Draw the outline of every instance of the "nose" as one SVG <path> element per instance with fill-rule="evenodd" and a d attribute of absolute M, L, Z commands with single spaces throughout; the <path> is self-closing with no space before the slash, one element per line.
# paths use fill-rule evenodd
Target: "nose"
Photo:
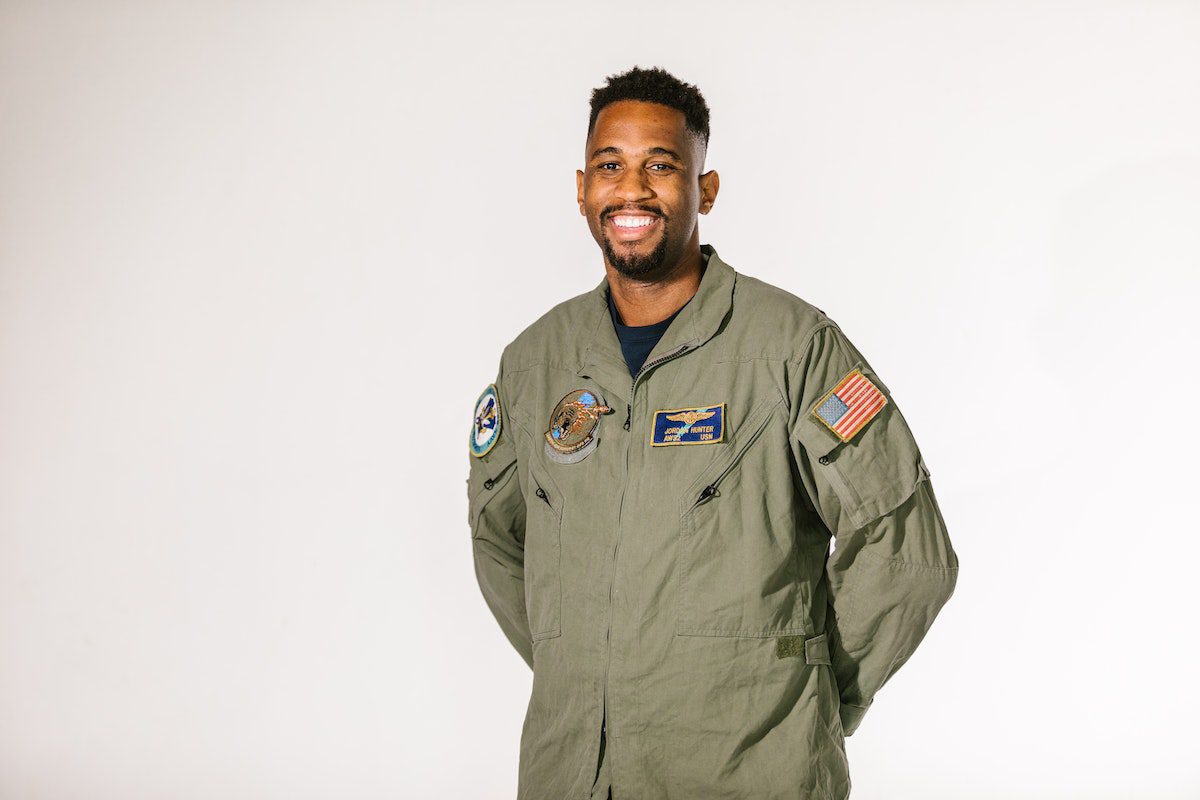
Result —
<path fill-rule="evenodd" d="M 626 169 L 621 176 L 615 191 L 616 196 L 626 202 L 635 202 L 654 197 L 655 193 L 651 188 L 644 170 L 638 169 Z"/>

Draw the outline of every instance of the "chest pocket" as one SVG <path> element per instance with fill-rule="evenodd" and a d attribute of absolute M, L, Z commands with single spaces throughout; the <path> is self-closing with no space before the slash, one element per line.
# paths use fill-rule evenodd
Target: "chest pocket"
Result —
<path fill-rule="evenodd" d="M 705 469 L 681 499 L 677 574 L 678 608 L 675 633 L 684 635 L 764 637 L 806 632 L 807 606 L 797 579 L 797 551 L 787 425 L 782 396 L 774 395 L 756 402 L 731 438 L 729 448 Z"/>
<path fill-rule="evenodd" d="M 562 600 L 561 561 L 561 524 L 565 498 L 547 474 L 534 465 L 535 459 L 531 460 L 526 502 L 525 575 L 526 604 L 532 641 L 552 638 L 561 634 L 560 620 Z"/>

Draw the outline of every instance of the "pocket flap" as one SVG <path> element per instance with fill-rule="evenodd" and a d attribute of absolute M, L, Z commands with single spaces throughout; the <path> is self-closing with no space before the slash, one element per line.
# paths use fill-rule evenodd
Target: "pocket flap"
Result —
<path fill-rule="evenodd" d="M 812 413 L 815 407 L 806 408 L 793 425 L 791 433 L 802 445 L 814 463 L 814 469 L 824 476 L 837 495 L 844 511 L 856 527 L 861 527 L 895 508 L 911 496 L 918 483 L 930 476 L 907 423 L 894 402 L 887 387 L 870 368 L 860 361 L 855 365 L 889 400 L 866 425 L 848 441 L 843 441 Z"/>
<path fill-rule="evenodd" d="M 487 455 L 480 457 L 472 455 L 467 483 L 469 521 L 473 529 L 476 524 L 479 515 L 487 501 L 514 472 L 517 459 L 516 449 L 511 440 L 500 439 Z"/>
<path fill-rule="evenodd" d="M 511 439 L 502 434 L 500 439 L 489 453 L 481 457 L 472 456 L 472 475 L 479 474 L 481 483 L 488 479 L 497 479 L 517 458 L 516 449 Z"/>

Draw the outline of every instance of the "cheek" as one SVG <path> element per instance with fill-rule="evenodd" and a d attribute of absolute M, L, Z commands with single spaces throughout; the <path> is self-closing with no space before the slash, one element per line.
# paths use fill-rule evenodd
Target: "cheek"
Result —
<path fill-rule="evenodd" d="M 601 233 L 603 229 L 603 224 L 600 218 L 601 210 L 604 206 L 599 206 L 592 204 L 585 206 L 585 214 L 588 225 L 592 232 L 597 235 Z"/>
<path fill-rule="evenodd" d="M 592 192 L 584 196 L 584 209 L 589 221 L 593 226 L 598 227 L 601 225 L 600 218 L 605 209 L 611 202 L 609 198 L 603 195 L 596 190 L 592 190 Z"/>

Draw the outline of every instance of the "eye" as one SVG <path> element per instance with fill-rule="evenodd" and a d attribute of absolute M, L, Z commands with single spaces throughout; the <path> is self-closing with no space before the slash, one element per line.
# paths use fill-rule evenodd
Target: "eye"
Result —
<path fill-rule="evenodd" d="M 614 162 L 606 162 L 599 164 L 596 168 L 597 170 L 606 171 L 605 168 L 609 166 L 619 166 Z"/>
<path fill-rule="evenodd" d="M 655 171 L 661 171 L 665 172 L 674 170 L 676 168 L 671 165 L 663 163 L 657 163 L 652 165 L 651 164 L 651 168 L 658 167 L 664 167 L 665 169 Z"/>

